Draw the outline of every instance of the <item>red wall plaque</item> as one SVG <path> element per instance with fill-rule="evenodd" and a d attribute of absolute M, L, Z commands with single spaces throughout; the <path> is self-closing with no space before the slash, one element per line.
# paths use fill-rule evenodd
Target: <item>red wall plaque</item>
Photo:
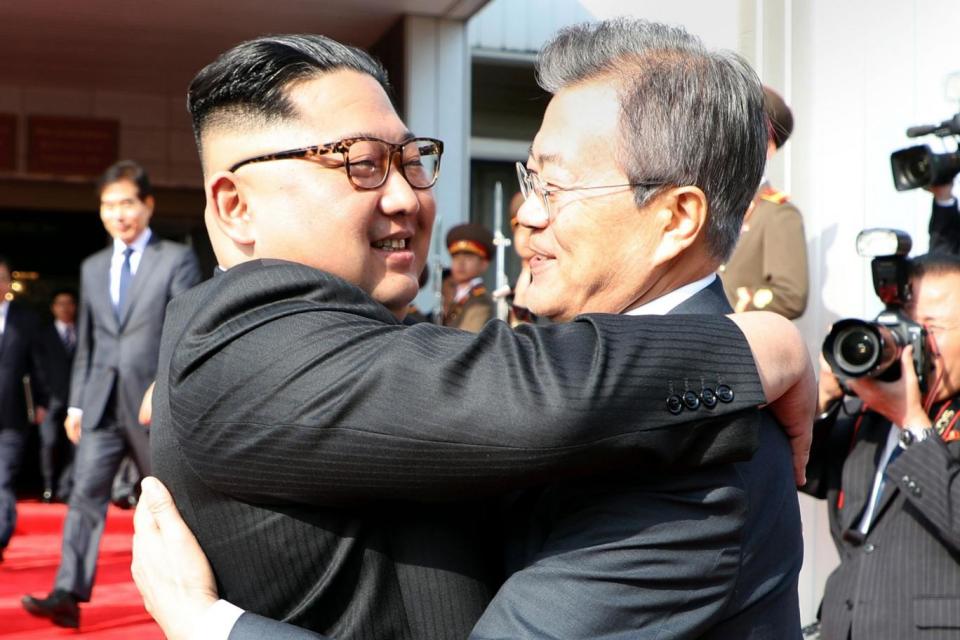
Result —
<path fill-rule="evenodd" d="M 95 176 L 117 161 L 118 153 L 119 125 L 118 121 L 86 118 L 39 116 L 28 116 L 27 121 L 27 172 L 62 175 Z"/>

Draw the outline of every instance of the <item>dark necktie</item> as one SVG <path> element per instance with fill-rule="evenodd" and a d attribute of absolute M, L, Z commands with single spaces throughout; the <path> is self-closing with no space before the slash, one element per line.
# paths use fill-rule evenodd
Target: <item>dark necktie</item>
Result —
<path fill-rule="evenodd" d="M 134 250 L 128 246 L 124 251 L 124 260 L 120 272 L 118 300 L 116 312 L 118 320 L 121 318 L 128 290 L 133 277 L 131 267 L 131 256 Z"/>
<path fill-rule="evenodd" d="M 65 348 L 68 353 L 72 353 L 74 349 L 76 340 L 74 327 L 71 325 L 67 325 L 62 338 L 63 342 Z"/>

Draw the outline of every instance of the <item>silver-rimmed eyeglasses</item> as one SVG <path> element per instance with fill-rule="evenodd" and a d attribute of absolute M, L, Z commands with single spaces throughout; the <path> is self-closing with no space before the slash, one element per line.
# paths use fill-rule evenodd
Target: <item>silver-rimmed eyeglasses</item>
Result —
<path fill-rule="evenodd" d="M 539 198 L 548 217 L 552 215 L 550 207 L 550 195 L 559 192 L 568 192 L 586 190 L 632 187 L 644 187 L 651 188 L 663 186 L 665 182 L 647 182 L 563 188 L 559 187 L 546 187 L 537 173 L 528 171 L 522 162 L 516 162 L 516 168 L 520 189 L 524 199 L 528 199 L 531 195 L 535 195 Z"/>

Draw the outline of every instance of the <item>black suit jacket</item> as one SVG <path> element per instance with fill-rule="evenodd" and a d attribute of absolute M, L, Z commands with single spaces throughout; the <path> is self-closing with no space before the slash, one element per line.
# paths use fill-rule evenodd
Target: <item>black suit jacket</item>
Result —
<path fill-rule="evenodd" d="M 852 631 L 852 639 L 891 640 L 910 638 L 937 640 L 960 637 L 960 440 L 946 443 L 935 437 L 910 447 L 888 466 L 886 486 L 867 535 L 862 536 L 857 529 L 870 497 L 873 483 L 890 428 L 895 428 L 881 415 L 868 411 L 856 430 L 856 417 L 835 414 L 815 424 L 806 492 L 827 501 L 831 532 L 842 562 L 827 580 L 821 610 L 822 636 L 823 640 L 846 640 Z M 850 410 L 856 415 L 858 404 Z"/>
<path fill-rule="evenodd" d="M 575 473 L 626 464 L 645 468 L 747 458 L 756 446 L 756 424 L 736 418 L 764 400 L 749 348 L 736 326 L 723 317 L 647 318 L 594 315 L 561 326 L 511 328 L 495 321 L 477 335 L 426 324 L 405 326 L 356 287 L 323 272 L 281 261 L 256 261 L 239 266 L 174 300 L 168 311 L 155 396 L 152 446 L 156 473 L 169 487 L 213 565 L 222 597 L 250 611 L 342 638 L 465 638 L 490 597 L 490 565 L 473 499 Z M 722 369 L 737 398 L 716 408 L 718 420 L 704 421 L 705 413 L 669 413 L 666 402 L 671 390 Z M 242 635 L 265 621 L 245 614 L 233 637 Z"/>
<path fill-rule="evenodd" d="M 42 366 L 49 394 L 49 404 L 48 409 L 51 414 L 60 412 L 68 406 L 69 398 L 70 380 L 73 358 L 73 351 L 66 348 L 55 325 L 51 322 L 44 326 L 40 331 L 39 338 L 42 349 Z"/>
<path fill-rule="evenodd" d="M 81 266 L 81 292 L 77 323 L 77 343 L 72 372 L 69 406 L 83 409 L 82 425 L 86 429 L 98 428 L 112 393 L 116 390 L 118 405 L 124 413 L 117 417 L 125 424 L 136 425 L 137 414 L 144 392 L 155 378 L 161 333 L 166 305 L 172 298 L 193 286 L 200 280 L 199 268 L 193 251 L 187 246 L 161 239 L 154 234 L 146 245 L 119 320 L 110 297 L 110 264 L 113 250 L 112 245 L 88 257 Z"/>
<path fill-rule="evenodd" d="M 789 443 L 782 429 L 764 412 L 753 410 L 747 419 L 762 421 L 759 450 L 749 462 L 649 473 L 629 471 L 564 482 L 519 497 L 507 518 L 516 530 L 509 548 L 515 567 L 471 635 L 476 640 L 602 638 L 616 639 L 701 638 L 788 640 L 800 636 L 797 582 L 802 559 L 801 527 Z M 672 311 L 674 322 L 679 314 L 731 312 L 719 279 Z M 715 389 L 738 365 L 731 363 L 703 378 L 691 380 L 688 388 L 702 395 L 701 388 Z M 714 411 L 701 402 L 696 411 L 705 414 Z"/>
<path fill-rule="evenodd" d="M 26 425 L 27 419 L 26 397 L 23 379 L 25 375 L 30 374 L 34 405 L 46 405 L 47 401 L 45 380 L 41 368 L 41 347 L 38 340 L 39 325 L 37 319 L 33 313 L 16 301 L 11 301 L 8 308 L 4 332 L 0 337 L 0 429 L 21 429 Z"/>
<path fill-rule="evenodd" d="M 934 200 L 932 212 L 928 227 L 930 237 L 928 251 L 960 255 L 960 212 L 956 203 L 951 206 L 939 206 Z"/>

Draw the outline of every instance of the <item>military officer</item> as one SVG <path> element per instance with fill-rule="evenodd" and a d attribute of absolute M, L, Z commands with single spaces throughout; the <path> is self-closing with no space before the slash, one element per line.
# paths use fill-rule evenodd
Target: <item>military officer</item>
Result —
<path fill-rule="evenodd" d="M 478 333 L 485 323 L 495 315 L 495 304 L 483 281 L 483 276 L 489 266 L 494 250 L 493 237 L 491 232 L 480 224 L 469 223 L 452 227 L 447 235 L 447 247 L 451 257 L 451 274 L 456 287 L 453 299 L 444 320 L 444 325 L 458 328 Z"/>
<path fill-rule="evenodd" d="M 791 319 L 801 316 L 805 310 L 808 292 L 808 276 L 805 238 L 801 213 L 789 200 L 789 195 L 774 188 L 765 177 L 744 219 L 739 241 L 729 260 L 720 270 L 725 291 L 730 303 L 737 311 L 756 310 L 772 311 Z M 793 128 L 792 113 L 781 97 L 768 87 L 764 86 L 764 105 L 768 120 L 768 162 L 789 138 Z"/>

